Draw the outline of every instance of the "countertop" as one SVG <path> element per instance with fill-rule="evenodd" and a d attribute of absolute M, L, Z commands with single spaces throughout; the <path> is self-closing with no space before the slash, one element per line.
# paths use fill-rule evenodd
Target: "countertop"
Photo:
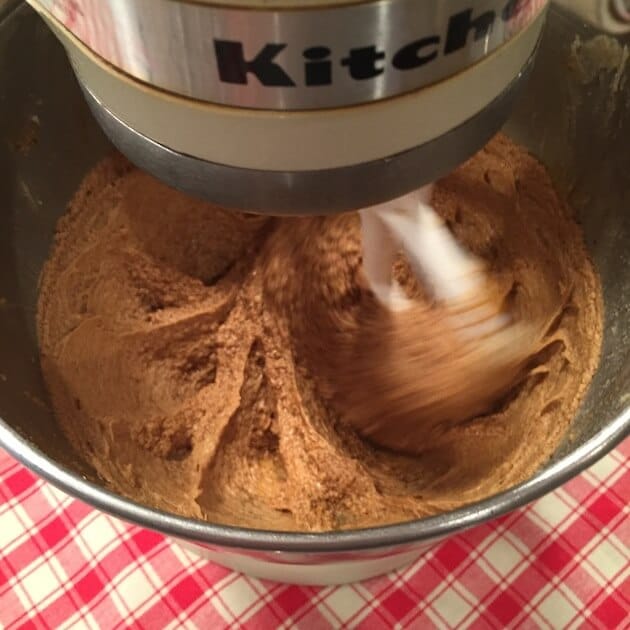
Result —
<path fill-rule="evenodd" d="M 0 450 L 0 628 L 224 628 L 394 628 L 630 628 L 630 438 L 583 474 L 529 506 L 443 542 L 407 568 L 362 583 L 337 587 L 303 587 L 266 582 L 234 573 L 193 555 L 162 535 L 123 522 L 99 512 L 47 484 Z"/>

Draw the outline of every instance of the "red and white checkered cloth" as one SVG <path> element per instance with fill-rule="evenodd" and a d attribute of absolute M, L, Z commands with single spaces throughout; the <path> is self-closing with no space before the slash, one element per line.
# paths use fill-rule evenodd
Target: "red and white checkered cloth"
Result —
<path fill-rule="evenodd" d="M 400 627 L 427 628 L 630 628 L 630 439 L 625 443 L 578 478 L 526 508 L 448 540 L 405 569 L 361 584 L 321 588 L 274 584 L 243 576 L 198 558 L 162 536 L 104 515 L 43 482 L 0 450 L 0 628 L 222 628 L 306 628 L 353 627 L 369 629 Z"/>

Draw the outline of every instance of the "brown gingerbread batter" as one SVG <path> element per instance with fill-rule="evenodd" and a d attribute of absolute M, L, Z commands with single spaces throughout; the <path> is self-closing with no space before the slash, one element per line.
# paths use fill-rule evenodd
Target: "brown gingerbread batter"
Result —
<path fill-rule="evenodd" d="M 383 352 L 382 343 L 366 343 L 364 321 L 380 309 L 361 281 L 358 218 L 355 214 L 323 218 L 268 219 L 236 214 L 185 197 L 132 167 L 120 156 L 103 161 L 87 176 L 59 225 L 55 247 L 41 280 L 39 327 L 42 366 L 56 413 L 69 437 L 112 488 L 143 503 L 215 522 L 259 528 L 312 531 L 393 523 L 444 511 L 485 497 L 526 479 L 551 456 L 565 433 L 597 366 L 602 332 L 602 294 L 579 229 L 556 194 L 542 165 L 501 135 L 475 157 L 437 185 L 433 202 L 461 242 L 486 260 L 507 305 L 519 320 L 536 322 L 539 337 L 525 373 L 509 393 L 483 414 L 427 429 L 426 448 L 413 457 L 379 449 L 360 439 L 343 419 L 349 407 L 356 408 L 358 385 L 342 375 L 336 383 L 328 368 L 336 348 L 325 345 L 331 321 L 348 344 L 360 346 L 362 360 L 387 361 L 405 354 Z M 400 280 L 428 314 L 437 309 L 411 278 L 402 260 L 397 269 Z M 386 311 L 378 315 L 389 343 L 396 343 L 401 322 Z"/>

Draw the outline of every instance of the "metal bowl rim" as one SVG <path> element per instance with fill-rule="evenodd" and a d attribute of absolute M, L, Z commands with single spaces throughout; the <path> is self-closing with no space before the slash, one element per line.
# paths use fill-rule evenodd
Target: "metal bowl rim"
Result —
<path fill-rule="evenodd" d="M 553 490 L 587 468 L 610 451 L 630 434 L 630 405 L 596 434 L 572 452 L 526 481 L 508 490 L 478 502 L 439 515 L 392 525 L 363 529 L 314 533 L 284 532 L 225 526 L 172 514 L 142 505 L 114 493 L 87 480 L 54 462 L 15 431 L 0 416 L 0 445 L 16 459 L 31 470 L 60 489 L 107 513 L 147 528 L 178 538 L 205 544 L 238 549 L 311 553 L 344 552 L 374 549 L 417 543 L 434 539 L 475 526 L 519 508 Z"/>

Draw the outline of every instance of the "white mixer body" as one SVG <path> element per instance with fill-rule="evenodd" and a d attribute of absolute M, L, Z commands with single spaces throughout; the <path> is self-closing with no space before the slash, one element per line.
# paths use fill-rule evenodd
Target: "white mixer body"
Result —
<path fill-rule="evenodd" d="M 544 20 L 548 0 L 306 0 L 234 0 L 220 3 L 161 0 L 104 1 L 100 0 L 31 0 L 63 42 L 93 111 L 110 137 L 132 160 L 172 185 L 222 204 L 260 212 L 288 213 L 331 212 L 363 207 L 400 196 L 443 175 L 474 153 L 500 128 L 532 61 Z"/>

